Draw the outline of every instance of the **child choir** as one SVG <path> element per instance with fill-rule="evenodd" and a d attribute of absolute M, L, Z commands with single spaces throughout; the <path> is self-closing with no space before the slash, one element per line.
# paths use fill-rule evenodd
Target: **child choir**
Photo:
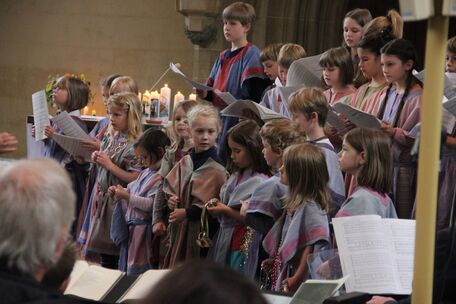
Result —
<path fill-rule="evenodd" d="M 332 245 L 329 223 L 332 217 L 374 214 L 389 218 L 411 218 L 414 205 L 417 156 L 409 154 L 419 129 L 422 83 L 412 75 L 417 60 L 413 44 L 402 37 L 402 22 L 397 12 L 391 10 L 387 16 L 373 19 L 367 10 L 356 9 L 346 14 L 343 24 L 344 45 L 324 51 L 317 63 L 324 69 L 320 87 L 303 87 L 292 94 L 288 100 L 282 100 L 279 87 L 286 86 L 289 66 L 307 54 L 302 46 L 288 43 L 266 46 L 262 51 L 246 40 L 255 16 L 253 6 L 237 1 L 224 9 L 224 36 L 232 46 L 218 57 L 207 83 L 238 98 L 254 100 L 287 117 L 263 122 L 258 119 L 221 119 L 219 111 L 227 105 L 214 94 L 198 91 L 199 96 L 210 102 L 183 101 L 175 107 L 173 126 L 167 133 L 157 130 L 142 131 L 142 113 L 135 82 L 128 76 L 113 75 L 107 78 L 102 87 L 109 116 L 91 134 L 95 140 L 84 144 L 94 150 L 87 184 L 80 174 L 88 164 L 61 151 L 52 140 L 52 134 L 59 131 L 52 126 L 47 129 L 47 156 L 55 158 L 71 173 L 79 201 L 78 227 L 74 232 L 85 258 L 98 261 L 104 266 L 136 274 L 155 268 L 171 268 L 191 258 L 209 259 L 241 271 L 253 279 L 259 279 L 261 270 L 269 273 L 269 289 L 294 291 L 309 276 L 307 257 Z M 440 228 L 448 226 L 454 187 L 455 163 L 455 126 L 442 134 L 443 155 L 438 217 Z M 379 130 L 357 128 L 343 116 L 346 127 L 342 132 L 327 125 L 326 119 L 333 104 L 343 101 L 382 120 Z M 56 83 L 54 98 L 60 110 L 66 110 L 79 123 L 77 112 L 87 104 L 87 89 L 75 79 L 65 78 Z M 448 41 L 446 72 L 456 73 L 456 37 Z M 206 246 L 200 246 L 203 227 L 206 236 L 212 240 Z"/>

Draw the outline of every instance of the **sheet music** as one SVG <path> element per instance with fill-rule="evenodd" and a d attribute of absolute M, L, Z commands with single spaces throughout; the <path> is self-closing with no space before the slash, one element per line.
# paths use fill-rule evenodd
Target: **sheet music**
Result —
<path fill-rule="evenodd" d="M 33 93 L 32 96 L 32 101 L 33 111 L 35 130 L 35 141 L 39 141 L 44 139 L 48 137 L 44 133 L 45 127 L 50 125 L 48 108 L 46 100 L 46 95 L 44 90 Z"/>
<path fill-rule="evenodd" d="M 413 257 L 414 251 L 413 242 L 407 239 L 415 234 L 414 224 L 396 219 L 386 221 L 377 215 L 367 215 L 336 218 L 333 221 L 342 267 L 343 275 L 349 275 L 346 284 L 347 292 L 356 291 L 365 292 L 373 294 L 411 294 L 411 281 L 413 274 Z"/>
<path fill-rule="evenodd" d="M 91 161 L 91 151 L 90 151 L 86 149 L 81 145 L 81 141 L 85 140 L 86 139 L 75 138 L 77 137 L 72 137 L 56 133 L 53 136 L 53 140 L 67 152 L 71 155 L 74 156 L 79 156 L 83 157 L 84 161 L 89 162 Z"/>
<path fill-rule="evenodd" d="M 252 101 L 248 100 L 238 100 L 228 106 L 220 112 L 223 116 L 242 117 L 248 117 L 244 111 L 248 109 L 255 113 L 258 117 L 264 121 L 280 118 L 286 118 L 286 117 L 278 113 Z"/>
<path fill-rule="evenodd" d="M 456 97 L 453 98 L 443 103 L 443 105 L 444 109 L 445 109 L 453 115 L 456 116 Z"/>
<path fill-rule="evenodd" d="M 107 269 L 100 266 L 94 265 L 90 265 L 86 271 L 71 285 L 71 288 L 67 288 L 67 290 L 65 290 L 65 294 L 70 294 L 89 299 L 96 300 L 100 300 L 112 287 L 124 274 L 118 270 Z"/>
<path fill-rule="evenodd" d="M 170 270 L 165 269 L 161 270 L 156 270 L 152 269 L 147 271 L 140 276 L 135 282 L 127 291 L 117 302 L 122 302 L 128 300 L 136 300 L 144 298 L 153 288 Z"/>
<path fill-rule="evenodd" d="M 286 104 L 288 108 L 288 101 L 291 94 L 303 88 L 303 86 L 287 86 L 283 87 L 279 87 L 279 93 L 282 100 L 282 102 L 286 103 Z"/>
<path fill-rule="evenodd" d="M 228 105 L 229 105 L 237 101 L 237 99 L 232 95 L 228 92 L 221 92 L 220 90 L 216 89 L 214 89 L 214 93 L 218 96 Z"/>
<path fill-rule="evenodd" d="M 188 82 L 195 88 L 199 90 L 213 91 L 212 90 L 214 89 L 212 87 L 202 84 L 191 79 L 184 74 L 175 64 L 171 63 L 170 64 L 170 69 L 175 73 Z"/>
<path fill-rule="evenodd" d="M 399 279 L 403 292 L 407 293 L 411 293 L 412 289 L 412 285 L 414 261 L 415 236 L 416 226 L 415 220 L 391 219 L 383 219 L 383 223 L 387 235 L 386 237 L 392 241 L 391 244 L 392 245 L 391 252 L 395 261 L 395 266 L 399 275 Z"/>
<path fill-rule="evenodd" d="M 344 277 L 337 280 L 319 280 L 309 279 L 302 283 L 298 289 L 295 293 L 290 303 L 291 304 L 311 304 L 322 303 L 328 298 L 334 295 L 340 288 L 344 284 L 348 277 Z"/>
<path fill-rule="evenodd" d="M 359 127 L 369 128 L 380 129 L 381 125 L 381 121 L 374 116 L 367 113 L 361 111 L 343 103 L 336 103 L 332 108 L 337 112 L 342 114 L 350 121 Z"/>
<path fill-rule="evenodd" d="M 57 115 L 51 119 L 63 133 L 67 136 L 73 137 L 81 139 L 92 140 L 92 138 L 87 134 L 84 131 L 71 117 L 66 111 L 64 111 Z"/>
<path fill-rule="evenodd" d="M 444 78 L 444 90 L 443 95 L 448 99 L 452 99 L 450 98 L 456 97 L 456 78 L 455 73 L 450 73 L 446 72 Z M 425 84 L 424 77 L 424 70 L 423 70 L 413 75 L 419 80 Z"/>
<path fill-rule="evenodd" d="M 294 61 L 291 65 L 288 72 L 287 81 L 287 85 L 290 86 L 313 87 L 313 86 L 320 87 L 322 86 L 322 68 L 319 64 L 319 61 L 321 54 L 311 56 L 299 59 Z"/>
<path fill-rule="evenodd" d="M 331 106 L 328 111 L 327 119 L 327 123 L 331 125 L 331 126 L 335 128 L 340 132 L 344 130 L 345 128 L 345 124 L 342 120 L 332 108 Z"/>

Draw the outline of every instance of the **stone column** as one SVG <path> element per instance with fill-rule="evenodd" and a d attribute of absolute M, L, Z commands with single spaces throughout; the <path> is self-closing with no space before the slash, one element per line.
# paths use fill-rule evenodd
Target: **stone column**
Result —
<path fill-rule="evenodd" d="M 193 58 L 193 65 L 192 78 L 197 81 L 205 82 L 210 72 L 213 63 L 220 50 L 215 44 L 217 38 L 217 34 L 222 26 L 217 18 L 221 11 L 221 0 L 176 0 L 176 10 L 180 13 L 185 16 L 185 26 L 184 30 L 187 37 L 194 45 Z"/>

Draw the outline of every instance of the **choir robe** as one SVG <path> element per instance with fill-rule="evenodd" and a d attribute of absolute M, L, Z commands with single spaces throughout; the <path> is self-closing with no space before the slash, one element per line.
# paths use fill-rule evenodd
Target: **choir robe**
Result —
<path fill-rule="evenodd" d="M 223 166 L 217 160 L 217 152 L 214 146 L 210 150 L 199 153 L 192 153 L 183 157 L 173 168 L 166 177 L 163 184 L 163 191 L 169 196 L 176 196 L 180 199 L 178 208 L 185 208 L 187 212 L 187 217 L 181 222 L 177 224 L 170 223 L 168 228 L 169 246 L 166 255 L 163 267 L 169 268 L 189 259 L 200 257 L 201 249 L 197 246 L 196 242 L 200 229 L 200 222 L 201 212 L 195 216 L 188 213 L 193 210 L 201 210 L 206 202 L 213 198 L 218 198 L 220 193 L 220 189 L 225 182 L 228 174 Z"/>
<path fill-rule="evenodd" d="M 217 216 L 220 224 L 219 229 L 216 234 L 214 239 L 214 243 L 209 252 L 209 257 L 219 263 L 226 264 L 233 268 L 245 272 L 253 278 L 255 273 L 256 267 L 258 260 L 258 249 L 251 248 L 251 245 L 256 243 L 250 240 L 249 244 L 244 244 L 246 241 L 247 227 L 235 219 L 223 214 Z M 239 211 L 243 201 L 248 200 L 257 186 L 268 178 L 267 175 L 254 172 L 250 170 L 245 170 L 242 174 L 238 172 L 232 174 L 226 183 L 222 186 L 220 194 L 221 202 L 234 209 Z M 241 247 L 245 246 L 249 249 L 246 256 Z"/>
<path fill-rule="evenodd" d="M 316 202 L 312 201 L 302 202 L 302 205 L 293 212 L 285 210 L 280 218 L 274 225 L 266 236 L 263 242 L 263 247 L 270 256 L 280 261 L 276 274 L 277 278 L 275 286 L 271 286 L 273 290 L 280 291 L 282 287 L 282 282 L 297 269 L 304 248 L 308 246 L 313 246 L 313 252 L 318 252 L 328 246 L 330 241 L 328 217 L 326 212 L 320 208 Z"/>
<path fill-rule="evenodd" d="M 114 211 L 111 227 L 111 239 L 120 247 L 119 270 L 123 271 L 130 275 L 140 274 L 153 267 L 152 262 L 152 243 L 153 237 L 151 228 L 152 218 L 153 201 L 158 188 L 162 183 L 162 176 L 155 170 L 151 170 L 148 168 L 142 171 L 136 180 L 128 184 L 126 191 L 130 194 L 129 201 L 124 200 L 120 200 L 117 204 Z"/>
<path fill-rule="evenodd" d="M 397 218 L 395 207 L 390 198 L 387 194 L 383 194 L 375 191 L 366 187 L 358 186 L 351 196 L 344 202 L 341 208 L 336 215 L 336 217 L 352 216 L 357 215 L 378 215 L 384 218 Z"/>

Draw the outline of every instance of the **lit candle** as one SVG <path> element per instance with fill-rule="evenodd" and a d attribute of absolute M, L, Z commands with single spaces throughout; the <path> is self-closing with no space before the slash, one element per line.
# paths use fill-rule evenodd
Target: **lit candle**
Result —
<path fill-rule="evenodd" d="M 196 102 L 197 98 L 197 95 L 195 93 L 191 93 L 191 95 L 190 93 L 188 99 L 191 100 L 195 100 Z"/>
<path fill-rule="evenodd" d="M 85 106 L 83 110 L 83 115 L 88 115 L 89 113 L 89 107 L 87 106 Z"/>
<path fill-rule="evenodd" d="M 162 103 L 167 107 L 168 107 L 171 100 L 171 90 L 166 83 L 160 90 L 161 100 L 162 98 Z"/>
<path fill-rule="evenodd" d="M 92 110 L 92 116 L 96 116 L 96 110 Z"/>
<path fill-rule="evenodd" d="M 168 117 L 169 121 L 171 121 L 173 120 L 173 116 L 174 106 L 178 103 L 184 100 L 185 98 L 183 94 L 179 91 L 174 96 L 173 102 L 172 100 L 170 103 L 168 109 Z"/>
<path fill-rule="evenodd" d="M 138 97 L 141 102 L 142 100 L 142 95 L 140 91 L 138 94 Z"/>

